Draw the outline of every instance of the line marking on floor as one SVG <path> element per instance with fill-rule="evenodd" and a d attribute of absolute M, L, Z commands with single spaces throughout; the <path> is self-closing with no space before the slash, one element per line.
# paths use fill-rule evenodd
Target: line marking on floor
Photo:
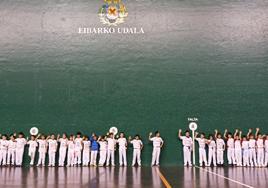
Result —
<path fill-rule="evenodd" d="M 160 168 L 156 168 L 156 172 L 157 172 L 161 180 L 162 181 L 166 188 L 172 188 L 172 187 L 165 177 L 164 176 L 159 169 Z"/>
<path fill-rule="evenodd" d="M 194 167 L 209 173 L 215 175 L 224 179 L 226 179 L 232 182 L 236 183 L 245 187 L 251 188 L 255 188 L 254 187 L 243 183 L 238 181 L 224 176 L 208 170 L 201 168 L 197 166 Z"/>

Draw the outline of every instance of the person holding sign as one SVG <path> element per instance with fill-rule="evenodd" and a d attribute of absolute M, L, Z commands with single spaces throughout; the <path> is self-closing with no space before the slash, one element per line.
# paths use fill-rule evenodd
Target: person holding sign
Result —
<path fill-rule="evenodd" d="M 156 130 L 154 138 L 153 136 L 152 138 L 152 133 L 149 134 L 149 141 L 152 141 L 153 142 L 153 146 L 152 159 L 151 166 L 155 166 L 153 165 L 159 166 L 159 161 L 162 145 L 163 147 L 164 142 L 162 138 L 161 139 L 159 131 L 157 131 Z"/>
<path fill-rule="evenodd" d="M 180 129 L 179 128 L 178 137 L 181 141 L 182 139 L 183 148 L 184 164 L 184 166 L 188 166 L 186 165 L 192 166 L 191 158 L 191 154 L 193 143 L 193 141 L 191 137 L 190 138 L 190 134 L 189 130 L 186 130 L 185 132 L 185 136 L 182 136 L 182 130 Z"/>

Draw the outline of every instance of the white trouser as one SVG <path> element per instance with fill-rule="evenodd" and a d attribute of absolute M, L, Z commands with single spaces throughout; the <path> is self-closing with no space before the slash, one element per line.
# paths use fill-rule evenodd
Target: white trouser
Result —
<path fill-rule="evenodd" d="M 0 165 L 6 165 L 7 154 L 7 150 L 0 150 Z"/>
<path fill-rule="evenodd" d="M 264 149 L 262 148 L 258 148 L 257 151 L 257 162 L 259 166 L 264 166 Z"/>
<path fill-rule="evenodd" d="M 236 163 L 238 166 L 242 166 L 242 152 L 241 148 L 235 148 L 235 157 Z"/>
<path fill-rule="evenodd" d="M 243 166 L 250 166 L 249 161 L 249 149 L 243 149 Z"/>
<path fill-rule="evenodd" d="M 264 164 L 267 168 L 268 162 L 268 151 L 265 151 L 265 162 Z"/>
<path fill-rule="evenodd" d="M 103 166 L 106 160 L 107 156 L 107 150 L 100 150 L 100 154 L 99 165 Z"/>
<path fill-rule="evenodd" d="M 213 160 L 213 165 L 216 166 L 217 166 L 216 161 L 216 150 L 212 148 L 209 148 L 208 155 L 208 166 L 210 166 Z"/>
<path fill-rule="evenodd" d="M 39 151 L 39 154 L 38 165 L 42 165 L 45 166 L 45 164 L 46 152 L 44 151 Z"/>
<path fill-rule="evenodd" d="M 79 149 L 75 150 L 75 156 L 74 163 L 76 166 L 76 164 L 80 165 L 81 163 L 81 150 L 77 150 Z"/>
<path fill-rule="evenodd" d="M 204 161 L 205 165 L 207 165 L 207 159 L 206 152 L 205 148 L 199 148 L 199 160 L 200 166 L 202 166 Z"/>
<path fill-rule="evenodd" d="M 30 160 L 30 165 L 33 165 L 34 163 L 35 157 L 36 149 L 29 149 L 28 152 L 28 156 L 30 157 L 31 161 Z"/>
<path fill-rule="evenodd" d="M 88 149 L 84 149 L 83 152 L 83 158 L 82 162 L 83 160 L 83 165 L 86 166 L 88 166 L 90 159 L 90 150 Z"/>
<path fill-rule="evenodd" d="M 55 166 L 55 163 L 56 151 L 49 151 L 48 155 L 49 153 L 49 166 Z"/>
<path fill-rule="evenodd" d="M 91 154 L 90 165 L 97 165 L 97 157 L 98 151 L 97 150 L 93 150 L 92 152 L 91 150 Z"/>
<path fill-rule="evenodd" d="M 152 156 L 152 160 L 151 165 L 156 165 L 154 164 L 159 165 L 159 161 L 161 150 L 161 148 L 159 147 L 154 147 L 153 149 Z"/>
<path fill-rule="evenodd" d="M 190 147 L 184 146 L 183 145 L 183 149 L 184 163 L 185 167 L 186 166 L 188 162 L 188 165 L 192 165 L 191 158 L 191 151 Z"/>
<path fill-rule="evenodd" d="M 115 165 L 114 161 L 114 157 L 115 151 L 113 150 L 108 149 L 107 155 L 106 166 L 109 166 L 110 162 L 111 159 L 111 165 L 114 166 Z"/>
<path fill-rule="evenodd" d="M 227 151 L 227 155 L 228 163 L 229 165 L 234 164 L 236 164 L 235 157 L 235 155 L 234 148 L 228 148 Z"/>
<path fill-rule="evenodd" d="M 255 148 L 250 148 L 249 151 L 249 161 L 251 166 L 257 165 L 256 155 L 256 151 Z"/>
<path fill-rule="evenodd" d="M 120 166 L 125 165 L 123 166 L 127 166 L 126 150 L 126 148 L 119 148 L 119 162 Z"/>
<path fill-rule="evenodd" d="M 75 155 L 75 151 L 72 149 L 68 149 L 67 158 L 67 166 L 73 166 L 74 165 Z"/>
<path fill-rule="evenodd" d="M 224 151 L 221 149 L 217 149 L 217 163 L 222 165 L 224 163 L 224 159 L 223 154 L 224 156 Z"/>
<path fill-rule="evenodd" d="M 141 149 L 135 149 L 134 147 L 133 152 L 133 156 L 132 165 L 133 167 L 136 163 L 136 161 L 138 165 L 141 166 Z"/>
<path fill-rule="evenodd" d="M 66 157 L 66 152 L 67 148 L 65 147 L 60 147 L 59 152 L 59 166 L 64 166 L 65 161 Z"/>
<path fill-rule="evenodd" d="M 7 164 L 11 164 L 14 165 L 15 163 L 15 154 L 16 150 L 14 149 L 9 149 L 8 152 L 7 160 Z"/>
<path fill-rule="evenodd" d="M 16 165 L 22 165 L 23 158 L 24 148 L 17 148 L 16 151 Z"/>

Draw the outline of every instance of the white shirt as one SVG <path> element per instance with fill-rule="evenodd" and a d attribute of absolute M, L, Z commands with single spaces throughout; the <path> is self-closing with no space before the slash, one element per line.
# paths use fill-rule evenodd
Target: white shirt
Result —
<path fill-rule="evenodd" d="M 198 148 L 205 149 L 206 141 L 206 139 L 204 138 L 195 138 L 198 142 L 199 146 L 200 147 Z"/>
<path fill-rule="evenodd" d="M 150 138 L 151 139 L 149 140 L 153 142 L 153 147 L 155 147 L 159 148 L 161 145 L 161 143 L 162 145 L 164 141 L 163 141 L 161 137 L 154 137 Z"/>
<path fill-rule="evenodd" d="M 208 145 L 209 149 L 216 149 L 216 144 L 215 140 L 209 140 L 209 144 Z"/>
<path fill-rule="evenodd" d="M 74 142 L 75 144 L 75 148 L 77 151 L 82 150 L 82 143 L 83 139 L 81 138 L 75 138 Z"/>
<path fill-rule="evenodd" d="M 249 141 L 247 139 L 246 141 L 242 141 L 242 149 L 244 150 L 248 150 L 249 148 Z"/>
<path fill-rule="evenodd" d="M 105 141 L 98 141 L 98 142 L 100 146 L 100 151 L 106 151 L 107 149 L 107 142 Z"/>
<path fill-rule="evenodd" d="M 67 148 L 68 140 L 67 138 L 63 139 L 65 138 L 60 138 L 59 140 L 60 144 L 60 148 L 65 148 L 66 149 Z"/>
<path fill-rule="evenodd" d="M 235 149 L 241 149 L 241 140 L 235 140 L 235 141 L 234 145 Z"/>
<path fill-rule="evenodd" d="M 117 141 L 118 144 L 120 149 L 126 149 L 127 142 L 126 138 L 119 138 Z"/>
<path fill-rule="evenodd" d="M 265 143 L 265 151 L 268 152 L 268 140 L 266 138 L 264 145 Z"/>
<path fill-rule="evenodd" d="M 234 139 L 232 138 L 228 138 L 227 143 L 227 147 L 230 148 L 234 148 Z"/>
<path fill-rule="evenodd" d="M 258 148 L 264 148 L 264 143 L 263 139 L 257 139 L 257 142 L 256 143 Z"/>
<path fill-rule="evenodd" d="M 129 143 L 133 144 L 133 148 L 136 149 L 141 149 L 141 147 L 143 144 L 141 140 L 134 139 Z"/>
<path fill-rule="evenodd" d="M 108 150 L 115 150 L 115 148 L 116 140 L 113 138 L 107 138 L 106 141 L 107 139 L 108 146 Z"/>
<path fill-rule="evenodd" d="M 83 142 L 83 149 L 89 151 L 90 149 L 91 142 L 88 140 L 86 141 L 85 139 Z"/>
<path fill-rule="evenodd" d="M 25 138 L 16 138 L 16 143 L 17 141 L 16 145 L 16 149 L 24 149 L 24 147 L 27 142 Z"/>
<path fill-rule="evenodd" d="M 39 145 L 39 150 L 37 151 L 42 152 L 46 152 L 47 141 L 46 140 L 38 139 L 37 141 Z"/>
<path fill-rule="evenodd" d="M 249 148 L 255 148 L 256 146 L 256 140 L 254 139 L 250 139 L 249 142 Z"/>
<path fill-rule="evenodd" d="M 7 151 L 9 143 L 9 141 L 7 140 L 2 140 L 1 138 L 0 143 L 0 150 L 4 150 Z"/>
<path fill-rule="evenodd" d="M 193 141 L 191 137 L 181 136 L 180 138 L 182 141 L 183 146 L 190 147 L 192 147 Z"/>
<path fill-rule="evenodd" d="M 57 150 L 57 140 L 53 139 L 55 140 L 51 139 L 48 139 L 47 143 L 48 141 L 49 151 L 50 152 L 56 152 Z"/>
<path fill-rule="evenodd" d="M 11 140 L 9 140 L 8 149 L 9 150 L 15 150 L 16 148 L 16 142 Z"/>
<path fill-rule="evenodd" d="M 73 150 L 75 149 L 75 145 L 74 141 L 68 141 L 67 143 L 68 147 L 68 151 Z"/>
<path fill-rule="evenodd" d="M 38 147 L 37 141 L 33 140 L 28 141 L 27 143 L 29 146 L 29 150 L 34 151 L 32 150 L 36 150 L 37 145 Z"/>
<path fill-rule="evenodd" d="M 217 150 L 223 151 L 222 150 L 224 149 L 225 143 L 223 139 L 221 139 L 217 138 L 216 141 L 216 146 Z"/>

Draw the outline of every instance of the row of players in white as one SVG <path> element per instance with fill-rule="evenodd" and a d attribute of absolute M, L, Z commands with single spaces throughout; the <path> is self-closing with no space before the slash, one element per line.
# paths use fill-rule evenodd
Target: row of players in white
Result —
<path fill-rule="evenodd" d="M 21 133 L 18 138 L 12 137 L 9 141 L 5 138 L 0 139 L 0 165 L 4 165 L 9 164 L 21 166 L 22 164 L 24 148 L 27 143 L 29 146 L 28 154 L 31 159 L 30 165 L 34 165 L 35 156 L 37 147 L 38 147 L 39 157 L 37 165 L 45 165 L 45 159 L 47 150 L 48 150 L 49 162 L 49 166 L 55 166 L 55 158 L 58 146 L 58 142 L 60 143 L 59 152 L 59 166 L 64 166 L 67 153 L 67 166 L 71 166 L 83 163 L 84 166 L 92 165 L 96 166 L 97 155 L 99 151 L 99 166 L 103 166 L 105 162 L 108 167 L 111 159 L 111 165 L 114 166 L 114 155 L 117 143 L 119 146 L 119 162 L 120 166 L 127 166 L 126 154 L 127 144 L 127 140 L 122 132 L 117 140 L 111 133 L 108 138 L 100 137 L 97 140 L 95 135 L 93 134 L 93 142 L 96 141 L 99 145 L 99 149 L 90 151 L 91 141 L 86 138 L 82 138 L 78 134 L 76 138 L 72 136 L 68 139 L 64 134 L 62 138 L 58 137 L 56 140 L 54 135 L 46 138 L 43 136 L 39 139 L 40 135 L 35 138 L 33 135 L 28 142 Z M 159 165 L 159 160 L 161 149 L 164 143 L 158 131 L 153 138 L 151 132 L 148 139 L 153 142 L 152 165 Z M 129 143 L 133 144 L 133 156 L 132 167 L 137 163 L 141 167 L 141 151 L 144 145 L 137 134 L 134 139 L 129 138 Z"/>
<path fill-rule="evenodd" d="M 263 135 L 259 134 L 259 127 L 256 130 L 255 137 L 252 133 L 252 131 L 250 128 L 247 136 L 241 136 L 243 132 L 236 130 L 233 136 L 225 130 L 224 137 L 226 141 L 227 149 L 227 157 L 229 165 L 243 166 L 247 166 L 266 167 L 268 164 L 268 136 Z M 214 166 L 223 165 L 224 161 L 225 142 L 222 138 L 220 133 L 215 129 L 215 136 L 210 136 L 208 140 L 203 133 L 199 138 L 197 132 L 195 135 L 195 139 L 199 145 L 199 160 L 200 166 L 207 165 L 205 166 L 210 166 L 212 162 Z M 192 167 L 191 156 L 193 141 L 188 130 L 185 132 L 185 136 L 182 136 L 180 129 L 179 131 L 178 137 L 182 140 L 184 157 L 184 165 L 187 166 L 188 165 Z M 205 147 L 208 145 L 208 161 Z"/>

